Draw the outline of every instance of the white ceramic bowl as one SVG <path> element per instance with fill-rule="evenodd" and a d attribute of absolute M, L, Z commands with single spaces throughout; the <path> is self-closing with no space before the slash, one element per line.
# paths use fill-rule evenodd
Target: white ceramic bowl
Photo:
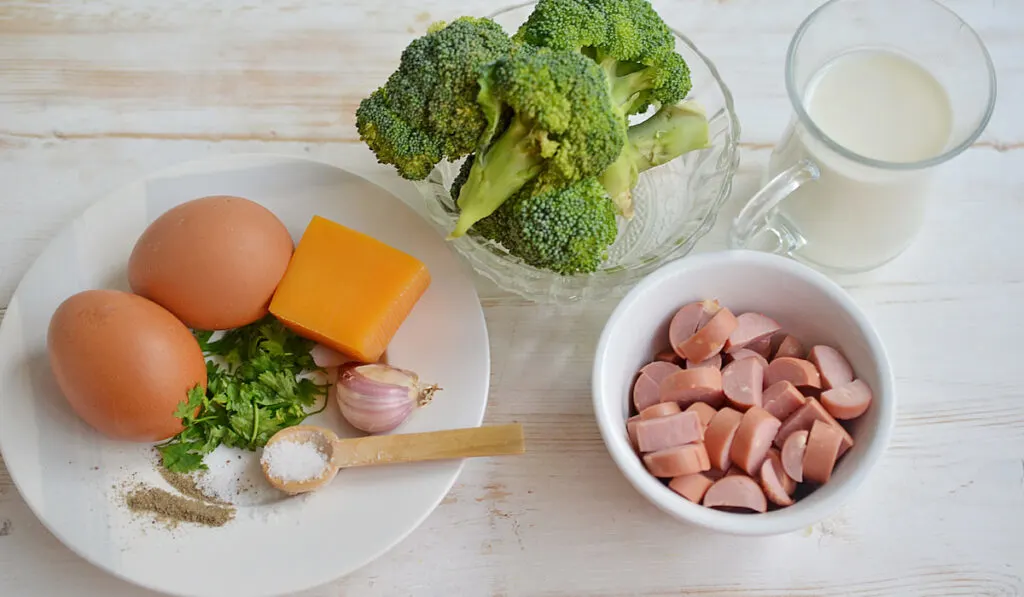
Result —
<path fill-rule="evenodd" d="M 593 372 L 593 396 L 596 418 L 604 441 L 614 461 L 633 486 L 656 506 L 679 520 L 724 533 L 739 535 L 774 535 L 802 529 L 829 516 L 855 492 L 879 460 L 890 440 L 896 412 L 893 377 L 884 347 L 869 321 L 844 290 L 820 273 L 789 259 L 761 252 L 731 251 L 692 256 L 672 262 L 646 277 L 624 297 L 605 325 L 596 353 Z M 837 463 L 830 481 L 790 507 L 759 514 L 739 514 L 710 509 L 687 501 L 650 474 L 629 444 L 626 428 L 631 390 L 637 370 L 668 345 L 668 325 L 673 314 L 686 302 L 714 298 L 735 312 L 758 311 L 776 319 L 789 332 L 797 336 L 805 345 L 828 344 L 840 350 L 849 360 L 856 373 L 872 387 L 875 396 L 870 409 L 851 426 L 856 445 Z"/>

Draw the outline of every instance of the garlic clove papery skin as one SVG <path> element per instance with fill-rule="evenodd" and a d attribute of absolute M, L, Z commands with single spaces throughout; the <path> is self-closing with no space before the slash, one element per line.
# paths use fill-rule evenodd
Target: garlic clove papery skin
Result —
<path fill-rule="evenodd" d="M 416 407 L 419 393 L 417 376 L 410 372 L 381 365 L 367 365 L 342 366 L 336 385 L 336 397 L 343 417 L 354 427 L 367 433 L 384 433 L 394 429 L 404 422 Z"/>

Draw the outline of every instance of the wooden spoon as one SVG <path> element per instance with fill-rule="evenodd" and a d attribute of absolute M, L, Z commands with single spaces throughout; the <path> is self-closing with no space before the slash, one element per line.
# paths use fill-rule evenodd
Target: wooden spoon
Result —
<path fill-rule="evenodd" d="M 301 481 L 286 480 L 273 477 L 269 472 L 267 463 L 261 459 L 263 472 L 271 485 L 292 495 L 315 490 L 329 483 L 341 468 L 472 457 L 522 454 L 525 450 L 522 425 L 517 424 L 407 434 L 369 436 L 340 440 L 332 430 L 317 426 L 303 425 L 282 429 L 268 440 L 267 447 L 278 442 L 313 443 L 329 460 L 323 474 L 315 478 Z"/>

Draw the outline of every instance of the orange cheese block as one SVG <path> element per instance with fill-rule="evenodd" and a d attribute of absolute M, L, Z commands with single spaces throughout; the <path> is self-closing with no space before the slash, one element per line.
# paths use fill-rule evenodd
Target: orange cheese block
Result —
<path fill-rule="evenodd" d="M 430 273 L 422 262 L 371 237 L 315 215 L 301 238 L 283 278 L 277 288 L 269 308 L 271 313 L 296 333 L 364 362 L 377 362 L 404 320 L 430 284 Z"/>

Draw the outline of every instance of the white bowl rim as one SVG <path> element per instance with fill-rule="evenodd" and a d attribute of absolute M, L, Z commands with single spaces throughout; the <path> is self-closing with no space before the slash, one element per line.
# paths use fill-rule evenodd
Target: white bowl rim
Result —
<path fill-rule="evenodd" d="M 659 508 L 676 518 L 705 528 L 729 534 L 754 536 L 783 534 L 810 526 L 830 516 L 860 487 L 887 449 L 895 423 L 896 405 L 893 374 L 885 348 L 873 325 L 848 293 L 834 281 L 823 274 L 790 258 L 769 253 L 747 250 L 726 250 L 687 256 L 667 264 L 645 277 L 627 293 L 615 308 L 604 326 L 596 350 L 592 374 L 593 406 L 600 433 L 609 453 L 619 469 L 636 490 Z M 638 465 L 635 454 L 620 427 L 622 422 L 608 420 L 604 406 L 611 398 L 606 396 L 601 378 L 613 328 L 620 324 L 648 289 L 685 271 L 715 264 L 739 263 L 752 263 L 758 266 L 780 270 L 803 279 L 817 287 L 851 316 L 872 353 L 877 356 L 879 386 L 876 391 L 886 399 L 876 401 L 881 409 L 877 432 L 850 475 L 843 480 L 841 489 L 810 505 L 803 503 L 766 513 L 753 515 L 723 512 L 692 503 L 675 493 Z"/>

